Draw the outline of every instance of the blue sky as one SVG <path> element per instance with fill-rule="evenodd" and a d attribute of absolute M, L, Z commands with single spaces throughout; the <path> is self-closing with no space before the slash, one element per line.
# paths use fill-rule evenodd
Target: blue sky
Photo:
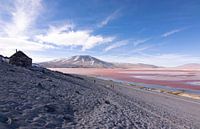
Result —
<path fill-rule="evenodd" d="M 0 0 L 0 54 L 7 56 L 9 56 L 14 53 L 16 49 L 24 51 L 33 58 L 34 62 L 46 61 L 49 60 L 59 58 L 69 57 L 73 55 L 91 55 L 107 61 L 152 64 L 163 66 L 175 66 L 188 63 L 200 63 L 200 35 L 200 0 L 167 0 L 165 1 L 155 0 L 89 0 L 85 1 L 81 0 Z"/>

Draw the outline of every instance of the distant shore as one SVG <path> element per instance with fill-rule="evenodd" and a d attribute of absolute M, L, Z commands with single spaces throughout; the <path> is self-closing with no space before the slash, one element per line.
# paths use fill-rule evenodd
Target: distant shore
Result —
<path fill-rule="evenodd" d="M 130 71 L 127 69 L 124 70 L 120 69 L 106 69 L 82 68 L 50 68 L 51 70 L 60 71 L 65 73 L 69 73 L 85 75 L 91 76 L 106 80 L 110 80 L 123 83 L 127 85 L 136 87 L 140 89 L 156 92 L 171 94 L 175 95 L 182 96 L 194 99 L 200 99 L 200 86 L 196 86 L 188 84 L 182 84 L 179 82 L 168 82 L 169 86 L 167 85 L 167 81 L 165 80 L 148 80 L 135 78 L 131 78 L 125 74 L 123 73 L 128 73 L 128 75 L 130 75 Z M 145 71 L 145 70 L 130 70 L 134 72 L 137 71 Z M 155 70 L 147 70 L 146 71 L 150 71 L 154 74 Z M 172 72 L 174 73 L 177 72 L 181 72 L 173 70 Z M 169 72 L 171 71 L 166 71 Z"/>

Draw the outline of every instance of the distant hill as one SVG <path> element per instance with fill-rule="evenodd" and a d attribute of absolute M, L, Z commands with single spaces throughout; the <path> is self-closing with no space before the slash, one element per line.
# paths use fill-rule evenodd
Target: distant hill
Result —
<path fill-rule="evenodd" d="M 87 55 L 76 55 L 78 56 L 73 56 L 69 58 L 65 58 L 53 60 L 48 62 L 39 63 L 39 65 L 44 66 L 42 67 L 57 68 L 55 67 L 60 68 L 111 68 L 115 66 L 112 63 L 106 62 L 91 56 Z"/>
<path fill-rule="evenodd" d="M 180 65 L 182 66 L 177 66 L 176 68 L 189 69 L 200 69 L 200 64 L 196 63 L 189 63 L 191 64 Z"/>
<path fill-rule="evenodd" d="M 91 56 L 87 55 L 78 55 L 67 58 L 58 59 L 46 62 L 39 63 L 40 66 L 48 68 L 158 68 L 158 66 L 146 64 L 138 63 L 140 64 L 123 63 L 112 63 L 104 61 L 101 60 Z"/>
<path fill-rule="evenodd" d="M 115 63 L 115 67 L 124 68 L 161 68 L 158 66 L 148 64 L 138 63 L 139 64 L 125 63 Z"/>

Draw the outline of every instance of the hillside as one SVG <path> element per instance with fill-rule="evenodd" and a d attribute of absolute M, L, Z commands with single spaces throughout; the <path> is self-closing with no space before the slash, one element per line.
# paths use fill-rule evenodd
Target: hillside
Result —
<path fill-rule="evenodd" d="M 91 56 L 87 55 L 76 55 L 78 56 L 73 56 L 69 58 L 67 58 L 57 59 L 52 61 L 40 63 L 38 64 L 44 67 L 54 68 L 58 67 L 56 68 L 80 68 L 78 67 L 85 68 L 112 68 L 114 65 L 111 63 L 103 61 Z"/>
<path fill-rule="evenodd" d="M 197 128 L 200 126 L 199 117 L 200 105 L 196 102 L 184 101 L 168 95 L 164 95 L 141 91 L 131 87 L 110 81 L 106 81 L 99 79 L 82 76 L 53 72 L 43 68 L 33 67 L 28 69 L 12 66 L 6 63 L 0 63 L 0 123 L 0 129 L 14 129 L 18 128 L 23 129 L 51 129 L 55 128 L 60 129 L 75 128 L 129 128 L 133 129 L 160 128 L 170 129 L 171 128 L 175 129 L 186 128 Z"/>

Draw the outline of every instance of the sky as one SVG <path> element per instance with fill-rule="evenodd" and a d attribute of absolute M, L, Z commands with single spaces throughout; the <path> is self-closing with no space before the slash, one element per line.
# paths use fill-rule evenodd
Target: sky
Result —
<path fill-rule="evenodd" d="M 200 0 L 122 0 L 64 0 L 0 0 L 0 54 L 6 56 L 10 56 L 14 53 L 16 49 L 23 51 L 33 58 L 33 62 L 41 62 L 59 58 L 66 58 L 75 55 L 89 55 L 111 62 L 136 63 L 140 63 L 151 64 L 161 66 L 176 66 L 189 63 L 200 63 Z"/>

